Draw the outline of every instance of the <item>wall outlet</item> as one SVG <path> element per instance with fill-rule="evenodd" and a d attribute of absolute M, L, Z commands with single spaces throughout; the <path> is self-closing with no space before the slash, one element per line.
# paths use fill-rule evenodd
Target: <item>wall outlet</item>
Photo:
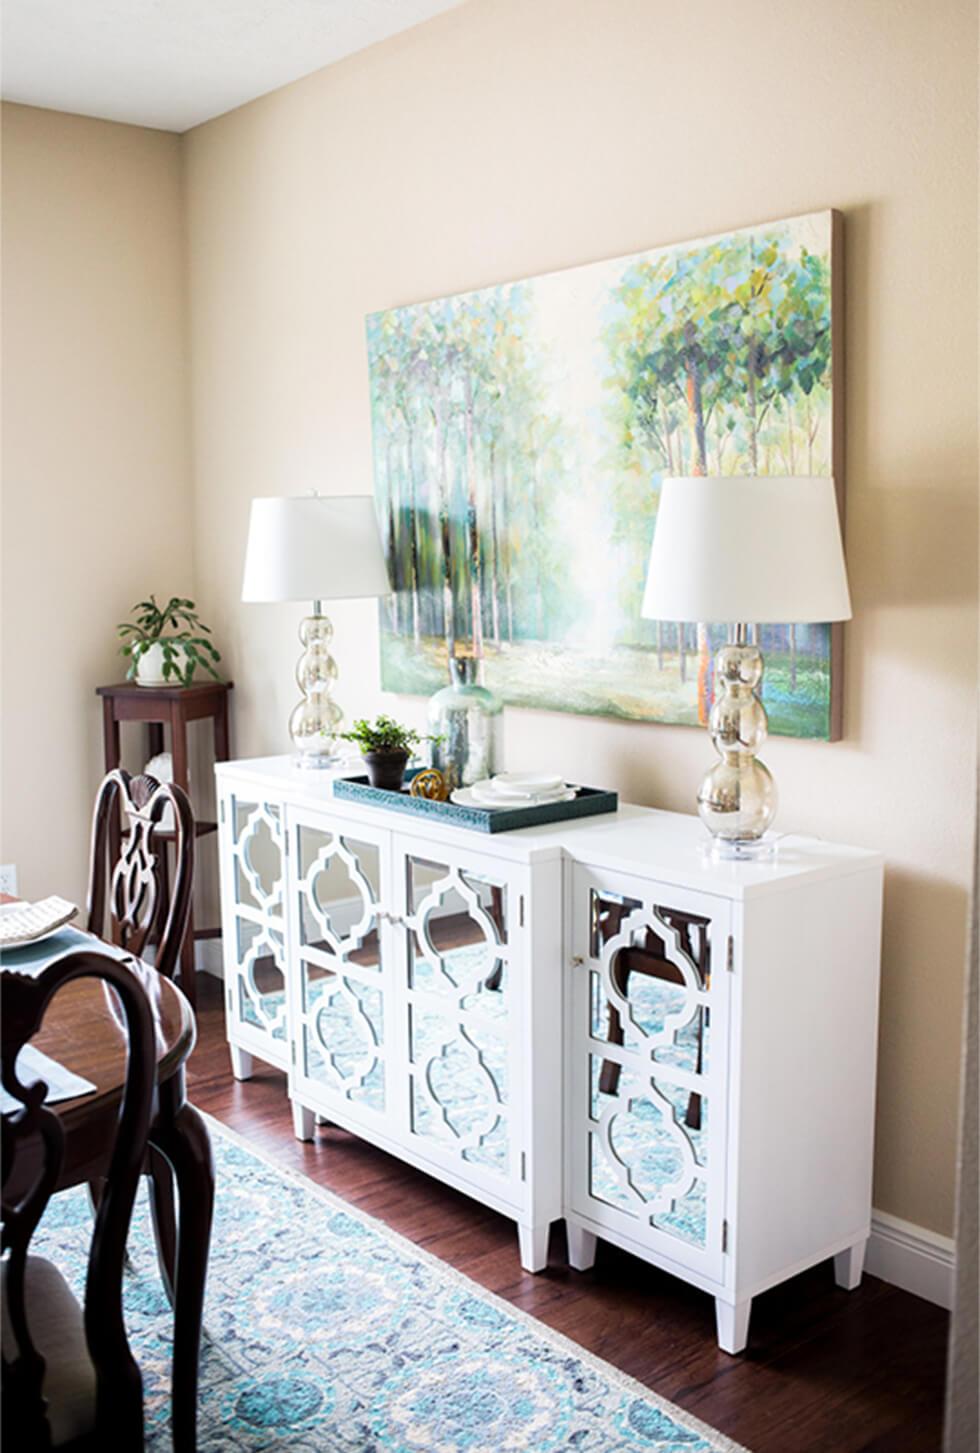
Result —
<path fill-rule="evenodd" d="M 0 893 L 5 893 L 13 896 L 17 896 L 17 871 L 15 863 L 14 864 L 0 865 Z"/>

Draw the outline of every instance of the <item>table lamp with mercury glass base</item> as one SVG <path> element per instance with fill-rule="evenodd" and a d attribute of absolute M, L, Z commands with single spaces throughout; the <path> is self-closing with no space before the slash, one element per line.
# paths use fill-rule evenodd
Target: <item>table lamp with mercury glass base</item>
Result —
<path fill-rule="evenodd" d="M 331 695 L 338 672 L 330 647 L 334 628 L 321 609 L 324 599 L 379 597 L 390 593 L 373 499 L 365 496 L 326 496 L 313 493 L 309 496 L 262 498 L 252 500 L 242 593 L 243 601 L 260 602 L 312 600 L 312 614 L 304 618 L 298 630 L 303 649 L 295 672 L 302 698 L 289 717 L 289 730 L 300 766 L 313 768 L 331 766 L 339 761 L 338 734 L 344 714 Z"/>
<path fill-rule="evenodd" d="M 720 478 L 667 478 L 662 484 L 642 610 L 647 619 L 729 625 L 729 641 L 715 655 L 716 698 L 707 725 L 720 760 L 706 775 L 697 794 L 699 816 L 713 837 L 715 853 L 723 857 L 762 857 L 772 851 L 771 825 L 778 801 L 774 777 L 756 755 L 768 736 L 767 714 L 760 698 L 764 664 L 761 652 L 750 640 L 748 623 L 819 623 L 851 619 L 851 610 L 833 480 L 829 478 L 733 476 Z"/>

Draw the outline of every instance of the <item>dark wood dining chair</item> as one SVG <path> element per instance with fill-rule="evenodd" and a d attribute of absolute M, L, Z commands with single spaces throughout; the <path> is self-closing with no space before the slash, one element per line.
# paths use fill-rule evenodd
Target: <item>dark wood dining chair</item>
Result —
<path fill-rule="evenodd" d="M 93 815 L 87 921 L 88 931 L 120 946 L 140 958 L 151 944 L 155 949 L 154 966 L 158 973 L 180 985 L 181 950 L 189 922 L 194 867 L 195 819 L 186 793 L 175 783 L 162 783 L 148 775 L 132 777 L 120 768 L 107 773 L 99 789 Z M 177 1231 L 172 1170 L 162 1155 L 151 1148 L 147 1165 L 150 1184 L 150 1207 L 162 1278 L 169 1298 L 173 1302 Z M 174 842 L 173 872 L 171 876 L 167 847 Z M 92 1186 L 92 1199 L 98 1201 L 99 1187 Z"/>
<path fill-rule="evenodd" d="M 101 952 L 85 951 L 64 954 L 35 978 L 7 970 L 0 977 L 0 1065 L 3 1087 L 20 1107 L 2 1115 L 2 1245 L 7 1257 L 2 1268 L 2 1437 L 5 1453 L 38 1453 L 50 1449 L 78 1453 L 105 1447 L 125 1453 L 144 1448 L 142 1378 L 128 1343 L 123 1315 L 122 1286 L 126 1242 L 153 1109 L 156 1060 L 151 1009 L 143 987 L 125 964 Z M 30 1253 L 30 1243 L 61 1172 L 64 1137 L 58 1114 L 43 1105 L 48 1086 L 40 1079 L 24 1085 L 18 1077 L 17 1058 L 23 1045 L 39 1030 L 50 1001 L 67 984 L 84 977 L 100 978 L 113 987 L 125 1018 L 128 1044 L 126 1073 L 112 1152 L 90 1243 L 84 1303 L 80 1306 L 55 1263 Z"/>
<path fill-rule="evenodd" d="M 185 791 L 174 783 L 162 783 L 147 775 L 133 777 L 121 768 L 107 773 L 97 794 L 93 816 L 87 921 L 88 931 L 117 944 L 140 957 L 148 946 L 155 945 L 154 968 L 181 987 L 180 958 L 191 905 L 194 859 L 195 829 L 194 815 Z M 167 849 L 174 842 L 174 863 L 172 882 Z M 169 809 L 174 825 L 166 824 Z"/>

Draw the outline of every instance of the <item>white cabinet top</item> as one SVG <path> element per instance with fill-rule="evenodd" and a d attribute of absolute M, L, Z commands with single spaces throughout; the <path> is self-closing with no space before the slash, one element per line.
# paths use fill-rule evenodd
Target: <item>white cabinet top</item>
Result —
<path fill-rule="evenodd" d="M 442 824 L 429 818 L 344 800 L 333 801 L 333 778 L 349 773 L 349 767 L 336 771 L 303 769 L 288 755 L 217 763 L 215 771 L 220 786 L 235 785 L 299 806 L 328 808 L 353 822 L 380 824 L 427 844 L 467 844 L 482 855 L 528 864 L 563 855 L 577 861 L 733 899 L 743 899 L 801 885 L 801 881 L 827 878 L 882 867 L 879 853 L 794 835 L 780 837 L 775 855 L 763 861 L 719 861 L 711 855 L 709 836 L 697 817 L 621 803 L 618 813 L 493 834 Z"/>

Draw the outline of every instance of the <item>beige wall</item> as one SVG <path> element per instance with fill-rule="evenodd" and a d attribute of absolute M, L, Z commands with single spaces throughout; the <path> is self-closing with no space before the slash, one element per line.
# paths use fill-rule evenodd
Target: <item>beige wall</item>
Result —
<path fill-rule="evenodd" d="M 220 634 L 236 679 L 237 750 L 243 755 L 284 750 L 299 608 L 242 606 L 238 599 L 248 500 L 257 493 L 371 490 L 370 429 L 363 321 L 367 312 L 832 204 L 844 211 L 847 276 L 847 545 L 856 618 L 847 633 L 845 740 L 837 746 L 776 740 L 767 753 L 783 793 L 779 826 L 882 848 L 888 857 L 876 1205 L 943 1233 L 951 1229 L 957 1065 L 971 825 L 977 616 L 975 5 L 969 0 L 933 7 L 887 0 L 828 0 L 817 6 L 636 0 L 472 0 L 469 5 L 189 133 L 185 140 L 191 304 L 199 597 Z M 685 810 L 711 751 L 701 732 L 514 711 L 505 722 L 509 765 L 548 762 L 640 801 Z M 380 696 L 374 607 L 350 602 L 335 608 L 343 704 L 360 713 L 384 706 L 420 723 L 425 704 Z"/>
<path fill-rule="evenodd" d="M 2 601 L 2 756 L 0 861 L 17 863 L 20 892 L 34 898 L 54 891 L 84 903 L 90 806 L 101 772 L 101 718 L 93 692 L 97 684 L 122 678 L 113 627 L 146 592 L 189 592 L 192 584 L 189 437 L 187 428 L 180 141 L 172 135 L 7 104 L 2 111 L 3 392 Z"/>
<path fill-rule="evenodd" d="M 876 1205 L 941 1232 L 950 1231 L 958 1034 L 969 861 L 976 674 L 976 14 L 969 0 L 934 8 L 863 0 L 799 7 L 650 4 L 650 0 L 471 0 L 471 4 L 180 138 L 17 106 L 3 107 L 2 862 L 17 861 L 23 892 L 83 895 L 88 812 L 100 769 L 100 721 L 91 690 L 119 674 L 112 627 L 143 592 L 195 591 L 235 677 L 238 753 L 284 750 L 299 607 L 241 607 L 238 594 L 248 499 L 255 493 L 371 489 L 370 434 L 363 320 L 368 311 L 833 204 L 844 212 L 847 285 L 847 546 L 856 617 L 847 634 L 845 741 L 833 746 L 775 740 L 766 754 L 782 787 L 780 826 L 881 847 L 888 857 Z M 505 744 L 511 766 L 547 761 L 645 802 L 687 810 L 710 749 L 700 732 L 510 711 Z M 381 696 L 374 607 L 346 602 L 333 610 L 347 711 L 388 708 L 421 723 L 425 703 Z M 184 223 L 190 264 L 194 501 L 184 391 Z"/>

